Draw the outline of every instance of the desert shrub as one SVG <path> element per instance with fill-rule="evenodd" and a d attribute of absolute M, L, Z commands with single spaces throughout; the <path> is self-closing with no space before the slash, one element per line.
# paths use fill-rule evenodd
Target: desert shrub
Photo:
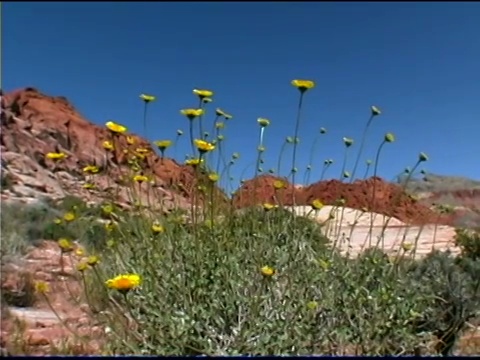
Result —
<path fill-rule="evenodd" d="M 480 232 L 472 230 L 458 229 L 456 231 L 456 235 L 455 242 L 456 240 L 456 245 L 460 247 L 462 251 L 463 256 L 470 258 L 474 260 L 480 260 Z"/>

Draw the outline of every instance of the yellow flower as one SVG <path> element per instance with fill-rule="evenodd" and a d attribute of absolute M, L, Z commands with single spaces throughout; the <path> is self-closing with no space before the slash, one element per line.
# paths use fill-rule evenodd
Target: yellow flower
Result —
<path fill-rule="evenodd" d="M 377 116 L 381 114 L 381 110 L 377 107 L 375 106 L 371 106 L 371 112 L 372 116 Z"/>
<path fill-rule="evenodd" d="M 37 293 L 44 294 L 50 291 L 48 282 L 42 281 L 38 281 L 36 282 L 35 283 L 35 290 Z"/>
<path fill-rule="evenodd" d="M 102 206 L 102 210 L 106 215 L 110 215 L 113 211 L 114 210 L 113 205 L 109 204 Z"/>
<path fill-rule="evenodd" d="M 120 275 L 106 281 L 106 287 L 117 290 L 125 293 L 139 286 L 141 282 L 140 276 L 136 274 L 123 274 L 125 275 Z"/>
<path fill-rule="evenodd" d="M 211 98 L 206 97 L 202 99 L 202 102 L 205 103 L 209 103 L 213 101 Z"/>
<path fill-rule="evenodd" d="M 270 277 L 274 275 L 275 274 L 275 270 L 272 267 L 268 266 L 263 266 L 260 270 L 263 276 L 268 277 Z"/>
<path fill-rule="evenodd" d="M 316 199 L 314 200 L 313 200 L 311 205 L 314 210 L 318 210 L 322 209 L 324 205 L 320 200 Z"/>
<path fill-rule="evenodd" d="M 219 175 L 216 173 L 212 173 L 208 175 L 209 180 L 213 182 L 215 182 L 219 180 Z"/>
<path fill-rule="evenodd" d="M 66 158 L 66 154 L 62 152 L 50 152 L 46 154 L 46 157 L 54 161 L 58 161 L 62 160 Z"/>
<path fill-rule="evenodd" d="M 156 100 L 156 97 L 152 95 L 142 94 L 141 93 L 140 98 L 146 103 L 148 103 Z"/>
<path fill-rule="evenodd" d="M 93 255 L 92 255 L 87 258 L 86 262 L 88 265 L 93 267 L 99 263 L 99 258 L 97 256 Z"/>
<path fill-rule="evenodd" d="M 385 134 L 384 138 L 385 142 L 387 142 L 391 143 L 395 141 L 395 137 L 393 133 L 388 133 L 386 134 Z"/>
<path fill-rule="evenodd" d="M 278 207 L 279 206 L 269 203 L 265 203 L 263 204 L 263 208 L 265 211 L 269 211 Z"/>
<path fill-rule="evenodd" d="M 401 246 L 404 251 L 406 252 L 412 250 L 413 246 L 413 244 L 408 242 L 403 242 Z"/>
<path fill-rule="evenodd" d="M 345 137 L 343 137 L 343 141 L 346 147 L 351 147 L 349 146 L 353 145 L 354 141 L 353 139 Z"/>
<path fill-rule="evenodd" d="M 135 139 L 131 136 L 127 136 L 126 138 L 127 144 L 132 145 L 135 143 Z"/>
<path fill-rule="evenodd" d="M 152 232 L 156 234 L 163 233 L 165 231 L 164 227 L 158 224 L 154 223 L 151 227 Z"/>
<path fill-rule="evenodd" d="M 136 155 L 146 155 L 150 153 L 150 149 L 144 148 L 138 148 L 134 151 L 138 154 Z"/>
<path fill-rule="evenodd" d="M 193 93 L 201 98 L 201 99 L 205 98 L 209 98 L 213 97 L 214 93 L 212 91 L 203 89 L 193 89 Z"/>
<path fill-rule="evenodd" d="M 91 183 L 86 183 L 81 186 L 85 189 L 90 190 L 95 188 L 95 184 Z"/>
<path fill-rule="evenodd" d="M 108 121 L 105 125 L 109 131 L 110 130 L 113 133 L 118 134 L 122 134 L 126 132 L 127 130 L 127 128 L 126 127 L 116 123 L 112 121 Z"/>
<path fill-rule="evenodd" d="M 203 159 L 200 159 L 197 158 L 193 159 L 189 159 L 185 161 L 185 164 L 191 166 L 197 166 L 201 163 L 203 163 Z"/>
<path fill-rule="evenodd" d="M 304 92 L 315 87 L 315 82 L 310 80 L 292 80 L 291 83 L 294 87 L 296 87 L 302 92 Z"/>
<path fill-rule="evenodd" d="M 110 141 L 105 141 L 102 143 L 102 147 L 106 150 L 108 151 L 112 151 L 114 150 L 114 146 L 112 142 Z"/>
<path fill-rule="evenodd" d="M 184 109 L 180 110 L 181 114 L 192 120 L 195 118 L 203 115 L 204 111 L 203 109 L 194 109 L 190 108 L 188 109 Z"/>
<path fill-rule="evenodd" d="M 318 302 L 316 301 L 309 301 L 307 304 L 307 308 L 311 310 L 315 310 L 318 306 Z"/>
<path fill-rule="evenodd" d="M 282 189 L 286 187 L 286 183 L 285 185 L 284 181 L 280 180 L 275 180 L 273 183 L 273 187 L 277 190 L 278 190 Z"/>
<path fill-rule="evenodd" d="M 139 183 L 146 182 L 149 180 L 147 176 L 143 175 L 135 175 L 133 178 L 134 181 Z"/>
<path fill-rule="evenodd" d="M 194 141 L 197 148 L 201 153 L 203 153 L 211 151 L 215 149 L 215 146 L 212 144 L 203 140 L 199 139 L 195 139 Z"/>
<path fill-rule="evenodd" d="M 96 166 L 92 165 L 88 165 L 83 168 L 83 172 L 87 173 L 94 174 L 99 172 L 99 168 Z"/>
<path fill-rule="evenodd" d="M 223 122 L 217 122 L 215 125 L 216 129 L 223 129 L 225 125 Z"/>
<path fill-rule="evenodd" d="M 64 214 L 63 219 L 68 222 L 70 222 L 74 220 L 75 220 L 76 217 L 74 213 L 72 212 L 68 212 Z"/>
<path fill-rule="evenodd" d="M 419 155 L 419 162 L 423 162 L 428 161 L 429 158 L 428 158 L 427 154 L 426 154 L 423 152 L 422 151 Z"/>
<path fill-rule="evenodd" d="M 215 110 L 217 116 L 221 116 L 225 118 L 227 120 L 232 119 L 233 117 L 233 116 L 227 113 L 221 109 L 219 108 L 217 108 L 216 111 Z"/>
<path fill-rule="evenodd" d="M 158 148 L 160 151 L 164 151 L 165 150 L 172 145 L 172 141 L 170 140 L 162 140 L 158 141 L 155 141 L 154 143 Z"/>
<path fill-rule="evenodd" d="M 84 271 L 88 269 L 88 265 L 85 261 L 81 261 L 83 262 L 78 263 L 76 267 L 77 271 L 83 272 Z"/>
<path fill-rule="evenodd" d="M 258 124 L 262 127 L 266 127 L 269 126 L 270 122 L 268 119 L 264 118 L 258 118 L 257 120 Z"/>
<path fill-rule="evenodd" d="M 60 225 L 62 223 L 62 219 L 58 218 L 55 218 L 57 219 L 53 219 L 55 220 L 53 221 L 56 225 Z"/>
<path fill-rule="evenodd" d="M 319 261 L 318 259 L 318 263 L 322 269 L 326 271 L 327 270 L 329 269 L 330 265 L 329 261 L 327 260 L 320 259 Z"/>
<path fill-rule="evenodd" d="M 112 239 L 108 239 L 110 240 L 107 240 L 106 244 L 108 248 L 111 248 L 115 246 L 115 241 Z"/>
<path fill-rule="evenodd" d="M 83 248 L 82 247 L 78 247 L 75 251 L 75 253 L 76 255 L 81 257 L 82 256 L 86 253 L 85 252 Z"/>
<path fill-rule="evenodd" d="M 116 226 L 116 223 L 112 221 L 109 221 L 105 223 L 104 227 L 107 232 L 112 232 Z"/>
<path fill-rule="evenodd" d="M 74 250 L 73 244 L 67 239 L 66 238 L 62 238 L 58 240 L 58 244 L 62 252 L 70 252 Z"/>

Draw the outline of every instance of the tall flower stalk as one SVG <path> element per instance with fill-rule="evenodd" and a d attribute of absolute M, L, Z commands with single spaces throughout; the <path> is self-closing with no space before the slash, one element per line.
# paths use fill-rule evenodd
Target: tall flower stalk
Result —
<path fill-rule="evenodd" d="M 198 96 L 199 100 L 199 103 L 198 108 L 204 110 L 204 105 L 212 101 L 212 98 L 214 94 L 213 91 L 208 90 L 204 89 L 193 89 L 193 91 L 194 95 Z M 203 128 L 203 116 L 204 112 L 203 110 L 199 116 L 199 138 L 205 140 L 206 140 L 206 137 Z"/>
<path fill-rule="evenodd" d="M 148 104 L 154 101 L 155 101 L 156 97 L 152 95 L 142 94 L 140 96 L 144 103 L 143 120 L 143 130 L 144 136 L 146 139 L 148 134 L 147 129 L 147 114 Z"/>
<path fill-rule="evenodd" d="M 304 184 L 307 185 L 310 183 L 310 178 L 313 166 L 314 154 L 315 154 L 316 146 L 320 136 L 318 135 L 317 135 L 312 145 L 310 152 L 309 160 L 305 174 L 304 179 Z M 327 130 L 324 127 L 320 128 L 320 134 L 326 134 Z"/>
<path fill-rule="evenodd" d="M 290 83 L 300 91 L 300 95 L 297 110 L 297 114 L 295 126 L 293 150 L 291 172 L 292 170 L 292 183 L 295 187 L 296 164 L 296 156 L 297 148 L 299 141 L 298 135 L 300 122 L 303 99 L 305 92 L 310 89 L 314 88 L 315 84 L 312 80 L 299 80 L 295 79 Z M 293 206 L 295 206 L 295 192 L 293 192 L 292 200 L 293 202 Z"/>
<path fill-rule="evenodd" d="M 371 106 L 371 114 L 364 129 L 362 136 L 359 150 L 351 176 L 350 182 L 352 182 L 354 179 L 359 162 L 360 159 L 363 151 L 364 145 L 366 139 L 367 133 L 374 118 L 375 117 L 380 115 L 381 113 L 380 109 L 375 106 Z"/>

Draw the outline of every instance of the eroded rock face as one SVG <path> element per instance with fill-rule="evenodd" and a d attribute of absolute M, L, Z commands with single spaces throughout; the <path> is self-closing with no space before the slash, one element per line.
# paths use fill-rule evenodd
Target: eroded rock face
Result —
<path fill-rule="evenodd" d="M 67 194 L 76 195 L 88 201 L 94 201 L 104 197 L 109 188 L 119 189 L 116 193 L 118 203 L 128 204 L 130 200 L 125 187 L 117 182 L 117 178 L 128 173 L 128 162 L 130 154 L 125 154 L 124 149 L 129 148 L 133 151 L 139 148 L 152 150 L 145 160 L 147 175 L 151 175 L 155 188 L 149 192 L 158 193 L 161 204 L 152 204 L 167 210 L 174 206 L 186 208 L 189 204 L 195 181 L 194 173 L 191 167 L 184 166 L 169 158 L 159 159 L 147 141 L 133 134 L 134 145 L 128 145 L 124 136 L 115 139 L 116 151 L 108 154 L 101 145 L 106 140 L 111 140 L 112 136 L 105 128 L 95 125 L 82 117 L 66 98 L 48 96 L 31 87 L 3 95 L 1 101 L 1 146 L 2 176 L 8 176 L 9 184 L 7 189 L 3 188 L 3 199 L 31 199 L 44 197 L 61 198 Z M 87 190 L 83 188 L 86 178 L 82 172 L 82 167 L 93 164 L 109 170 L 107 175 L 104 171 L 94 177 L 98 190 Z M 45 158 L 45 153 L 59 151 L 67 153 L 67 159 L 56 164 Z M 147 186 L 142 186 L 141 199 L 146 202 Z"/>

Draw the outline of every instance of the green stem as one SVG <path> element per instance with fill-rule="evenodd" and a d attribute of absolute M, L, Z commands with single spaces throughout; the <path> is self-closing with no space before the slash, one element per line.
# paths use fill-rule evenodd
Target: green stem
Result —
<path fill-rule="evenodd" d="M 295 179 L 296 171 L 293 170 L 295 168 L 296 160 L 296 153 L 299 140 L 298 138 L 298 134 L 301 115 L 301 111 L 304 93 L 304 91 L 301 91 L 298 105 L 297 116 L 294 135 L 294 144 L 293 149 L 292 164 L 292 185 L 295 186 Z M 294 190 L 292 194 L 293 206 L 295 206 L 295 192 Z"/>
<path fill-rule="evenodd" d="M 365 127 L 363 132 L 359 150 L 351 176 L 350 181 L 351 182 L 352 182 L 356 173 L 356 172 L 363 149 L 367 133 L 368 130 L 374 117 L 373 113 L 369 119 L 366 126 Z"/>

